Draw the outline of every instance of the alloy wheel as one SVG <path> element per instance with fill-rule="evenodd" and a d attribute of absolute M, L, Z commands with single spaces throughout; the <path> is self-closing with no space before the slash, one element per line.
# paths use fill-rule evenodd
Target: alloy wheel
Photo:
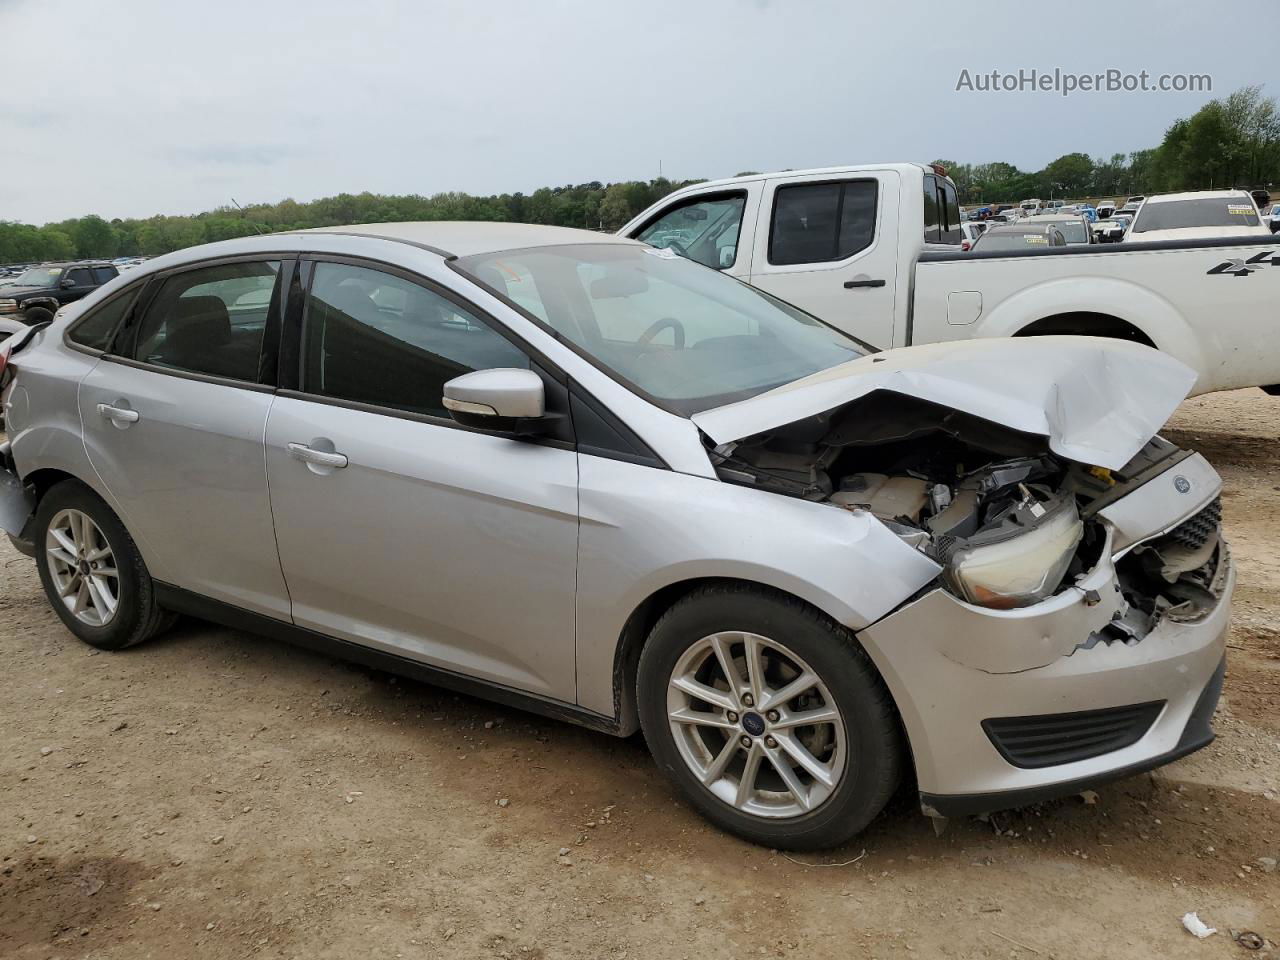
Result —
<path fill-rule="evenodd" d="M 769 818 L 793 818 L 813 811 L 832 795 L 846 771 L 847 755 L 845 726 L 837 704 L 815 670 L 782 643 L 753 633 L 735 631 L 712 634 L 692 645 L 675 664 L 667 689 L 667 711 L 670 730 L 681 756 L 696 778 L 715 796 L 742 813 Z"/>
<path fill-rule="evenodd" d="M 120 603 L 120 581 L 113 551 L 102 531 L 86 513 L 69 507 L 55 514 L 48 525 L 45 546 L 49 572 L 56 594 L 76 619 L 90 626 L 101 627 L 109 623 L 115 615 Z"/>

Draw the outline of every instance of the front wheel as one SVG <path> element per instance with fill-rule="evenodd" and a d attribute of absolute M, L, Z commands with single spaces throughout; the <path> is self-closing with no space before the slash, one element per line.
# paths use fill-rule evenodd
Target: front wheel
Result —
<path fill-rule="evenodd" d="M 35 553 L 41 583 L 54 610 L 69 630 L 84 642 L 103 650 L 118 650 L 143 641 L 172 624 L 172 616 L 156 605 L 153 582 L 134 542 L 116 515 L 93 491 L 79 481 L 67 480 L 46 491 L 36 512 Z"/>
<path fill-rule="evenodd" d="M 814 849 L 840 844 L 862 830 L 883 808 L 899 781 L 905 751 L 890 693 L 851 633 L 797 600 L 758 588 L 728 586 L 699 589 L 675 605 L 655 626 L 642 653 L 638 674 L 638 704 L 643 731 L 656 761 L 701 813 L 723 828 L 755 843 L 787 849 Z"/>

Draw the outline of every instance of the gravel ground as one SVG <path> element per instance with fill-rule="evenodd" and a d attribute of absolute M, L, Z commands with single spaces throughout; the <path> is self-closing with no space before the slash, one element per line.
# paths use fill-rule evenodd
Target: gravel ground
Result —
<path fill-rule="evenodd" d="M 1280 956 L 1280 948 L 1250 954 L 1231 940 L 1230 930 L 1249 930 L 1280 943 L 1280 870 L 1268 873 L 1258 858 L 1280 858 L 1280 402 L 1255 390 L 1187 401 L 1169 427 L 1174 441 L 1204 451 L 1224 475 L 1226 523 L 1240 571 L 1229 671 L 1213 747 L 1161 771 L 1102 788 L 1094 804 L 1080 798 L 952 824 L 940 838 L 905 795 L 850 847 L 817 856 L 789 857 L 745 844 L 708 828 L 656 774 L 640 738 L 620 741 L 199 622 L 185 622 L 160 640 L 120 654 L 100 654 L 74 641 L 49 611 L 30 561 L 0 546 L 0 816 L 0 956 L 8 958 L 278 957 L 541 958 L 1011 957 L 1108 958 Z M 1179 918 L 1193 909 L 1220 933 L 1201 942 L 1183 931 Z"/>

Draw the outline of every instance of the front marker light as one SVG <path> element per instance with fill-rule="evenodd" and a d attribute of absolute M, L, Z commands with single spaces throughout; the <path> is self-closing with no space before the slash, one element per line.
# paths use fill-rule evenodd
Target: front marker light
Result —
<path fill-rule="evenodd" d="M 1069 501 L 1035 527 L 998 542 L 977 546 L 961 545 L 948 557 L 947 576 L 954 588 L 971 603 L 997 609 L 1008 609 L 1030 605 L 1051 596 L 1060 585 L 1083 535 L 1083 526 L 1074 503 Z"/>

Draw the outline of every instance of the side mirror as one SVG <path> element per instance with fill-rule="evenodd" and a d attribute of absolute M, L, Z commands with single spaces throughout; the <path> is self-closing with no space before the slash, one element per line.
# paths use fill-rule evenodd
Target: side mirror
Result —
<path fill-rule="evenodd" d="M 446 382 L 443 387 L 442 403 L 455 421 L 465 426 L 510 433 L 532 432 L 520 428 L 533 425 L 521 421 L 539 420 L 545 413 L 545 394 L 542 379 L 531 370 L 515 368 L 493 368 L 465 374 Z"/>
<path fill-rule="evenodd" d="M 72 279 L 68 278 L 63 278 L 60 283 L 60 287 L 64 289 L 69 289 L 74 287 L 75 283 Z"/>
<path fill-rule="evenodd" d="M 720 248 L 719 253 L 719 265 L 721 269 L 726 269 L 733 266 L 736 260 L 736 246 L 729 246 Z"/>

